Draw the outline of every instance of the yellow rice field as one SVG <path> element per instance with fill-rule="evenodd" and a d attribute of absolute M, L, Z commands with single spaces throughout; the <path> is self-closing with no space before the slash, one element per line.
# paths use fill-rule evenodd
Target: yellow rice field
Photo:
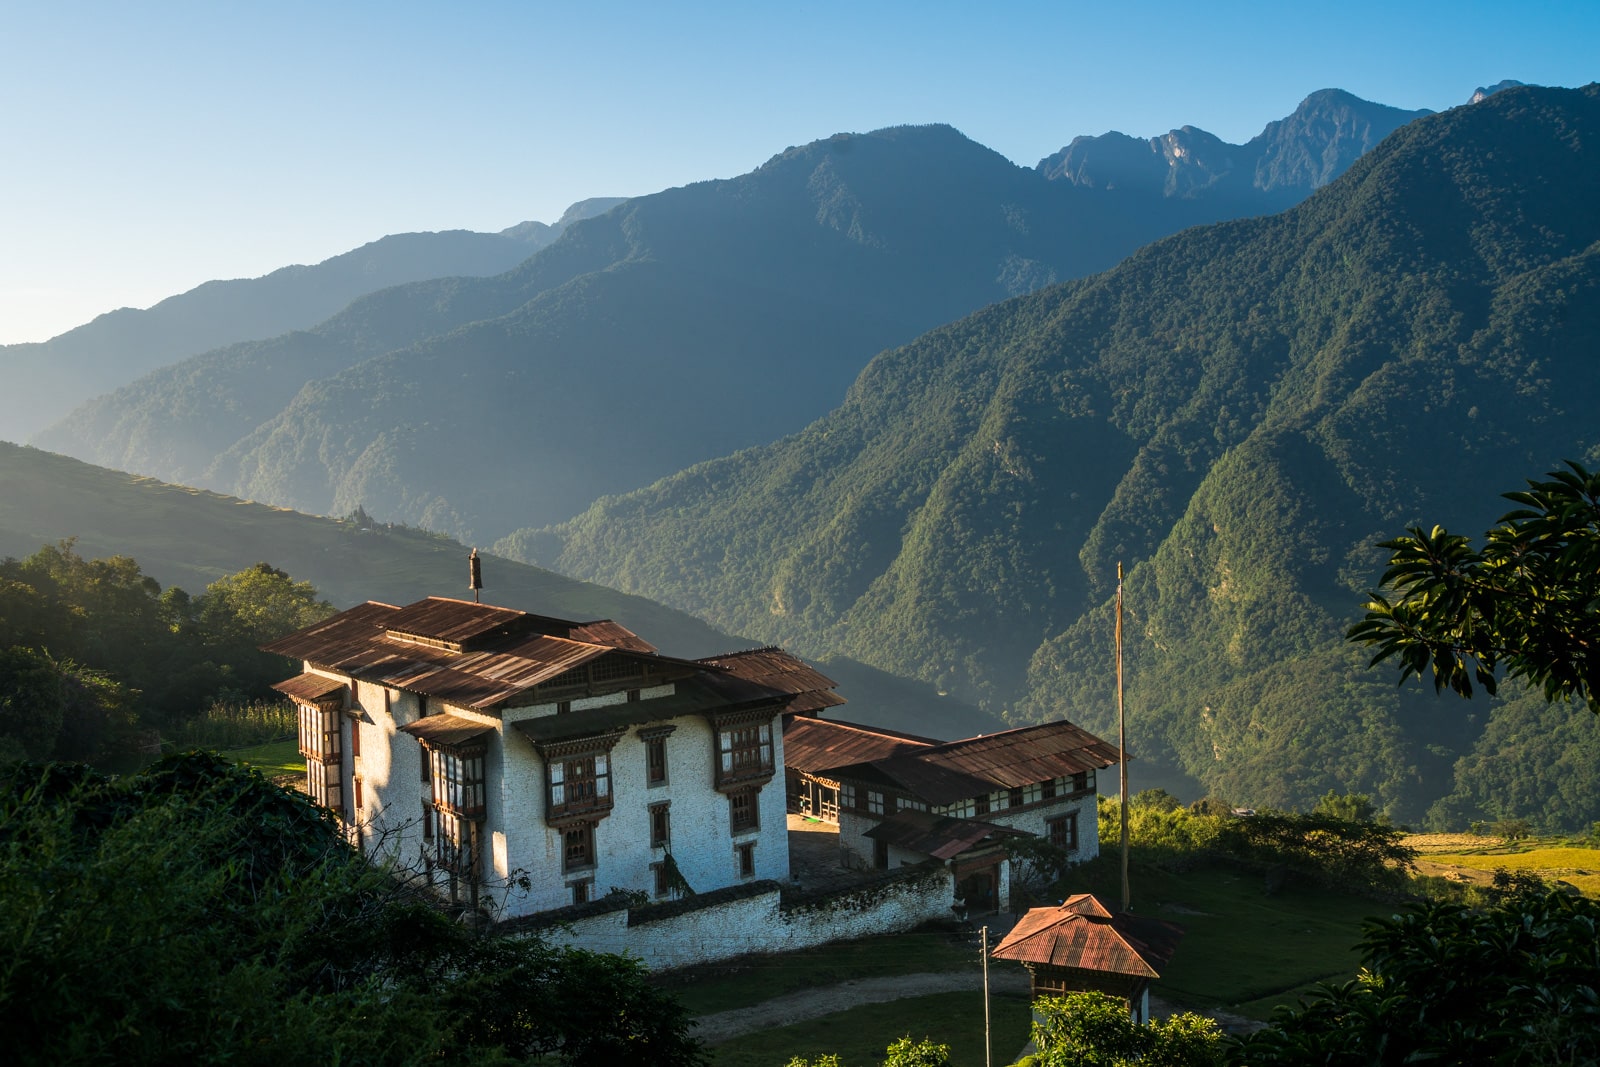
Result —
<path fill-rule="evenodd" d="M 1493 871 L 1503 867 L 1509 871 L 1526 870 L 1535 872 L 1547 880 L 1561 880 L 1569 883 L 1589 897 L 1600 897 L 1600 850 L 1574 847 L 1536 847 L 1523 851 L 1509 851 L 1485 838 L 1469 838 L 1478 848 L 1487 850 L 1455 853 L 1420 849 L 1418 868 L 1425 873 L 1472 872 L 1477 877 L 1467 876 L 1474 881 L 1486 881 Z"/>

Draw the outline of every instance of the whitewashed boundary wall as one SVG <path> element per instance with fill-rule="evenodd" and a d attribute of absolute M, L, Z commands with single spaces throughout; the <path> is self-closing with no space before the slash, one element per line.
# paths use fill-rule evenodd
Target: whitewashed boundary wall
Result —
<path fill-rule="evenodd" d="M 552 944 L 636 956 L 655 972 L 760 953 L 780 953 L 882 933 L 903 932 L 937 919 L 951 919 L 955 884 L 949 868 L 930 862 L 920 866 L 898 868 L 868 882 L 835 892 L 798 894 L 768 879 L 675 900 L 631 906 L 625 897 L 612 897 L 501 923 L 498 929 L 508 936 L 535 932 Z"/>

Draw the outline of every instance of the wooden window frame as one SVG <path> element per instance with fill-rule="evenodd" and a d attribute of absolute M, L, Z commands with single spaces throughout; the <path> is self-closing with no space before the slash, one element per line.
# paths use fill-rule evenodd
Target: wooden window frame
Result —
<path fill-rule="evenodd" d="M 668 767 L 666 750 L 667 740 L 665 736 L 645 738 L 646 762 L 646 780 L 648 786 L 663 786 L 668 784 Z"/>
<path fill-rule="evenodd" d="M 648 810 L 650 822 L 650 844 L 652 848 L 669 848 L 671 843 L 670 801 L 650 804 Z"/>
<path fill-rule="evenodd" d="M 1079 850 L 1078 812 L 1070 812 L 1046 820 L 1046 838 L 1050 844 L 1067 852 L 1075 852 Z"/>
<path fill-rule="evenodd" d="M 755 852 L 757 841 L 748 841 L 735 844 L 735 858 L 737 875 L 742 879 L 754 878 L 756 874 Z"/>
<path fill-rule="evenodd" d="M 728 795 L 729 803 L 730 833 L 737 834 L 760 830 L 759 800 L 759 787 L 732 791 Z"/>
<path fill-rule="evenodd" d="M 761 776 L 770 777 L 774 772 L 774 744 L 771 720 L 719 727 L 717 732 L 718 744 L 718 782 L 732 781 Z"/>
<path fill-rule="evenodd" d="M 548 809 L 552 817 L 599 811 L 609 811 L 613 805 L 610 760 L 608 751 L 551 760 L 547 763 L 547 797 Z"/>
<path fill-rule="evenodd" d="M 562 869 L 564 874 L 590 870 L 597 866 L 595 833 L 596 823 L 587 821 L 580 821 L 564 827 L 559 831 L 562 836 Z"/>

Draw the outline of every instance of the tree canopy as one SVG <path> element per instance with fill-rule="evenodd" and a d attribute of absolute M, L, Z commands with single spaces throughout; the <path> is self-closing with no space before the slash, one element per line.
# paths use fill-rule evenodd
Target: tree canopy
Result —
<path fill-rule="evenodd" d="M 10 1063 L 30 1064 L 281 1064 L 287 1062 L 386 1064 L 540 1062 L 572 1067 L 629 1062 L 692 1067 L 704 1062 L 682 1006 L 652 985 L 638 960 L 550 946 L 534 938 L 489 936 L 457 923 L 391 873 L 368 864 L 344 839 L 331 816 L 300 795 L 277 789 L 258 774 L 207 753 L 168 757 L 141 774 L 108 780 L 80 764 L 13 764 L 0 774 L 0 1022 Z"/>
<path fill-rule="evenodd" d="M 1577 699 L 1600 715 L 1600 476 L 1569 460 L 1567 469 L 1550 472 L 1544 481 L 1529 481 L 1527 491 L 1503 494 L 1521 507 L 1504 514 L 1476 549 L 1468 538 L 1435 526 L 1380 544 L 1393 554 L 1381 581 L 1385 592 L 1373 593 L 1365 618 L 1349 630 L 1349 639 L 1376 648 L 1372 663 L 1395 660 L 1402 680 L 1432 672 L 1435 688 L 1470 697 L 1477 686 L 1494 695 L 1501 671 L 1541 689 L 1547 701 Z"/>

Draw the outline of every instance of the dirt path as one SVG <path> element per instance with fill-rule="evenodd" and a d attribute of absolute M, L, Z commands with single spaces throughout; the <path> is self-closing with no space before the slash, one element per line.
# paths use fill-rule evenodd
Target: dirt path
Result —
<path fill-rule="evenodd" d="M 708 1044 L 717 1044 L 748 1033 L 811 1020 L 863 1005 L 947 992 L 981 992 L 982 980 L 980 971 L 941 972 L 853 980 L 783 995 L 749 1007 L 700 1016 L 693 1034 Z M 1029 987 L 1028 976 L 1019 970 L 1013 973 L 990 972 L 991 991 L 1027 994 Z"/>
<path fill-rule="evenodd" d="M 710 1046 L 750 1033 L 812 1020 L 863 1005 L 949 992 L 981 992 L 982 980 L 980 971 L 939 972 L 854 980 L 790 993 L 747 1007 L 699 1017 L 693 1034 Z M 990 991 L 1011 994 L 1028 994 L 1030 980 L 1025 972 L 1010 969 L 990 972 Z M 1216 1011 L 1206 1013 L 1232 1033 L 1250 1032 L 1262 1027 L 1262 1023 L 1232 1013 Z M 1164 1017 L 1178 1009 L 1153 996 L 1150 1009 L 1156 1017 Z"/>

